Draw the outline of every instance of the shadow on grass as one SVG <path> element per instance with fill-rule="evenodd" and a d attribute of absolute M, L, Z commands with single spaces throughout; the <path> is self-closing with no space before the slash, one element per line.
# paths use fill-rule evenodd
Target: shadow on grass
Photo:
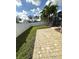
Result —
<path fill-rule="evenodd" d="M 20 35 L 16 38 L 16 52 L 17 52 L 23 43 L 26 42 L 26 38 L 27 38 L 30 31 L 31 31 L 32 27 L 30 28 L 25 31 Z"/>

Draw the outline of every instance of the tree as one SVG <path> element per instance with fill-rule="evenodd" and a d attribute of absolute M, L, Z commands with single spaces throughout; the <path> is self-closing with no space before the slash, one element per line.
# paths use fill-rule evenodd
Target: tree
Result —
<path fill-rule="evenodd" d="M 51 5 L 51 3 L 48 4 L 50 5 L 46 5 L 41 13 L 41 15 L 42 13 L 41 18 L 45 18 L 43 19 L 47 18 L 48 20 L 48 24 L 52 24 L 51 23 L 50 19 L 51 20 L 50 14 L 53 14 L 54 17 L 57 16 L 57 5 Z M 52 21 L 53 21 L 53 20 L 52 19 Z"/>
<path fill-rule="evenodd" d="M 53 6 L 50 6 L 50 14 L 54 13 L 52 14 L 55 16 L 57 16 L 57 7 L 59 6 L 55 5 L 51 5 Z"/>

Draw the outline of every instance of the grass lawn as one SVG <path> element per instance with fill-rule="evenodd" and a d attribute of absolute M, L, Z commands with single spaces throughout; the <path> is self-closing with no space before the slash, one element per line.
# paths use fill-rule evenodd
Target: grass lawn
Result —
<path fill-rule="evenodd" d="M 48 26 L 35 26 L 30 28 L 24 32 L 19 36 L 16 38 L 16 59 L 32 59 L 32 57 L 34 45 L 36 35 L 36 31 L 37 29 L 48 28 Z"/>

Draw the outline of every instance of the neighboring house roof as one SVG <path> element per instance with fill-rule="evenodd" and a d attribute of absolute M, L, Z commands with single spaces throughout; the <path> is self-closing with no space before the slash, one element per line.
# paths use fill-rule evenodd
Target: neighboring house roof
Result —
<path fill-rule="evenodd" d="M 58 10 L 57 13 L 61 12 L 63 10 Z"/>
<path fill-rule="evenodd" d="M 58 17 L 61 17 L 62 19 L 62 11 L 59 11 L 58 13 Z"/>

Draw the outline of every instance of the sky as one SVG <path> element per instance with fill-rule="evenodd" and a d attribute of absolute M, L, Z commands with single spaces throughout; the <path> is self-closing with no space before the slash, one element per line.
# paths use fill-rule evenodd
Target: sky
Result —
<path fill-rule="evenodd" d="M 58 6 L 58 10 L 62 10 L 62 0 L 16 0 L 16 15 L 20 15 L 22 17 L 27 17 L 27 15 L 37 16 L 36 15 L 38 16 L 44 7 L 45 6 L 49 4 L 51 2 L 53 3 L 51 4 L 56 4 L 57 2 Z"/>

